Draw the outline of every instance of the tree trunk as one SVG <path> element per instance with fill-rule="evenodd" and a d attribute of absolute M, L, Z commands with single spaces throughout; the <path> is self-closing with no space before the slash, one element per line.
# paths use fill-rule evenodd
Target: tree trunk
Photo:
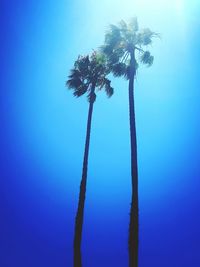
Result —
<path fill-rule="evenodd" d="M 85 200 L 86 191 L 87 179 L 87 168 L 88 164 L 89 148 L 90 141 L 91 123 L 92 119 L 93 107 L 95 99 L 95 94 L 94 92 L 95 88 L 95 84 L 93 84 L 91 90 L 91 94 L 88 114 L 87 127 L 84 156 L 82 173 L 82 177 L 80 185 L 79 199 L 75 222 L 74 246 L 74 267 L 82 267 L 81 248 L 82 233 L 83 223 L 84 212 Z"/>
<path fill-rule="evenodd" d="M 138 253 L 139 233 L 139 226 L 138 219 L 139 221 L 138 208 L 138 180 L 137 157 L 137 150 L 136 131 L 135 118 L 134 95 L 134 88 L 135 66 L 135 58 L 134 49 L 131 53 L 130 71 L 129 84 L 129 108 L 130 130 L 131 152 L 131 167 L 132 189 L 132 198 L 130 214 L 129 233 L 129 267 L 137 267 L 138 265 Z"/>

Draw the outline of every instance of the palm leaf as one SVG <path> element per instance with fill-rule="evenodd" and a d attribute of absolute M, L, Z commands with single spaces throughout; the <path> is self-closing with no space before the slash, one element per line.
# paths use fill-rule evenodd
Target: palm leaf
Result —
<path fill-rule="evenodd" d="M 152 43 L 152 39 L 155 35 L 156 34 L 149 29 L 150 28 L 147 28 L 143 29 L 139 34 L 138 32 L 137 39 L 137 44 L 146 46 L 147 45 L 148 45 Z"/>
<path fill-rule="evenodd" d="M 75 89 L 81 86 L 82 85 L 82 81 L 78 78 L 70 78 L 72 79 L 68 79 L 66 83 L 66 86 L 70 89 Z"/>
<path fill-rule="evenodd" d="M 104 77 L 104 81 L 103 85 L 105 89 L 105 91 L 108 97 L 111 97 L 113 95 L 114 91 L 113 87 L 111 87 L 111 81 L 109 79 L 105 78 Z"/>
<path fill-rule="evenodd" d="M 90 102 L 95 102 L 96 100 L 96 94 L 95 93 L 91 94 L 93 93 L 88 93 L 87 98 L 89 103 Z"/>
<path fill-rule="evenodd" d="M 128 25 L 129 28 L 132 32 L 133 33 L 139 30 L 138 22 L 137 17 L 133 17 L 130 21 Z"/>
<path fill-rule="evenodd" d="M 75 89 L 73 94 L 75 95 L 73 96 L 79 97 L 86 93 L 88 88 L 88 86 L 84 84 L 83 85 Z"/>
<path fill-rule="evenodd" d="M 147 65 L 150 66 L 153 64 L 154 57 L 151 55 L 149 51 L 145 51 L 140 58 L 140 60 L 142 63 Z"/>
<path fill-rule="evenodd" d="M 127 67 L 125 63 L 124 63 L 118 62 L 120 63 L 115 64 L 110 67 L 112 72 L 115 77 L 125 76 L 127 72 Z"/>

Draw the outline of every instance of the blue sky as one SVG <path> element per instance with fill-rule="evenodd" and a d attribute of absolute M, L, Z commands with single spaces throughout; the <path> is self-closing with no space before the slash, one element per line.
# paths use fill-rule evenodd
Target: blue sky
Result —
<path fill-rule="evenodd" d="M 88 104 L 85 96 L 77 100 L 64 86 L 70 69 L 78 55 L 88 53 L 102 44 L 107 26 L 111 23 L 137 15 L 141 27 L 147 26 L 161 34 L 161 40 L 156 40 L 150 48 L 156 60 L 151 68 L 140 67 L 135 83 L 136 117 L 138 141 L 140 208 L 140 266 L 176 266 L 199 266 L 200 217 L 199 212 L 200 197 L 198 192 L 200 172 L 199 165 L 199 140 L 200 136 L 199 119 L 200 109 L 199 104 L 200 34 L 199 29 L 200 23 L 199 16 L 200 4 L 197 0 L 157 1 L 113 1 L 62 1 L 13 1 L 1 2 L 2 24 L 1 44 L 2 74 L 1 99 L 2 125 L 1 140 L 2 144 L 1 157 L 3 212 L 3 244 L 4 252 L 1 265 L 10 267 L 21 266 L 72 266 L 72 241 L 80 178 L 85 135 Z M 130 164 L 127 81 L 120 79 L 112 79 L 115 95 L 108 100 L 104 92 L 99 92 L 94 109 L 88 179 L 88 185 L 83 240 L 84 267 L 111 266 L 122 267 L 127 265 L 128 260 L 127 245 L 128 218 L 130 205 Z"/>

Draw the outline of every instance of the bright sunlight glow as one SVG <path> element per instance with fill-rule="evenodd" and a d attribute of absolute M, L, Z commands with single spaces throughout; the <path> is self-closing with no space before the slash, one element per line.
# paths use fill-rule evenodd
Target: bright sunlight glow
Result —
<path fill-rule="evenodd" d="M 161 0 L 163 1 L 155 0 L 123 0 L 123 4 L 121 0 L 114 0 L 106 1 L 108 0 L 97 1 L 91 0 L 87 2 L 85 8 L 89 14 L 90 19 L 87 27 L 91 34 L 98 39 L 98 38 L 104 34 L 107 25 L 117 23 L 121 19 L 127 20 L 134 16 L 137 16 L 141 27 L 146 27 L 148 24 L 148 27 L 156 31 L 159 24 L 159 32 L 165 32 L 166 28 L 168 28 L 168 25 L 173 23 L 173 27 L 178 27 L 183 39 L 186 34 L 185 9 L 185 0 Z M 104 21 L 104 27 L 102 30 L 102 25 L 100 25 L 99 21 Z M 99 13 L 100 17 L 95 15 Z"/>

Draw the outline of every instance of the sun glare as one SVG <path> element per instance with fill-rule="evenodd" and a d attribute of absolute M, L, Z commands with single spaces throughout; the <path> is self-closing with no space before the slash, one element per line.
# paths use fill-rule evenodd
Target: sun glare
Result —
<path fill-rule="evenodd" d="M 161 0 L 163 1 L 155 0 L 124 0 L 122 5 L 121 0 L 108 0 L 97 1 L 91 0 L 87 3 L 88 15 L 90 18 L 90 22 L 94 27 L 87 27 L 91 29 L 91 34 L 94 35 L 94 31 L 97 36 L 95 36 L 97 39 L 101 32 L 104 33 L 106 27 L 110 24 L 114 24 L 122 19 L 126 21 L 132 17 L 137 16 L 141 28 L 147 26 L 153 29 L 162 33 L 169 31 L 169 27 L 178 28 L 182 39 L 186 38 L 186 29 L 187 31 L 186 19 L 185 0 Z M 101 17 L 97 16 L 97 14 L 101 14 Z"/>

